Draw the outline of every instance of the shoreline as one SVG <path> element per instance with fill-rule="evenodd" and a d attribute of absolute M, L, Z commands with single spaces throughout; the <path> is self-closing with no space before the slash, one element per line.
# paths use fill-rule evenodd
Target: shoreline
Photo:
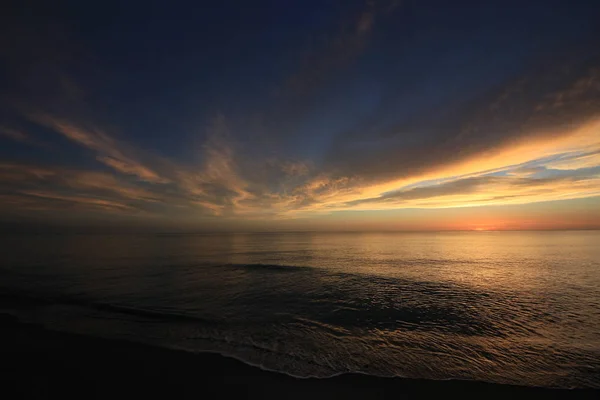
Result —
<path fill-rule="evenodd" d="M 3 386 L 14 398 L 37 399 L 62 398 L 183 398 L 238 396 L 245 398 L 344 398 L 349 399 L 396 398 L 405 395 L 431 396 L 438 395 L 466 395 L 473 394 L 490 396 L 531 395 L 560 399 L 594 399 L 600 397 L 600 389 L 555 389 L 505 385 L 472 381 L 411 379 L 407 378 L 389 378 L 353 373 L 337 375 L 329 378 L 300 378 L 250 365 L 240 360 L 216 353 L 192 353 L 143 344 L 47 330 L 38 325 L 21 323 L 17 318 L 6 314 L 0 314 L 0 353 L 7 371 L 2 374 Z"/>

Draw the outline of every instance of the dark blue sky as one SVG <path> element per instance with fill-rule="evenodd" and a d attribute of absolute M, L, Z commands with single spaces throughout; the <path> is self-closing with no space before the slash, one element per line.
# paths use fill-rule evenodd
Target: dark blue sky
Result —
<path fill-rule="evenodd" d="M 323 191 L 359 192 L 370 185 L 396 181 L 505 146 L 547 128 L 589 121 L 597 111 L 597 90 L 594 83 L 574 95 L 559 109 L 539 108 L 560 93 L 570 93 L 580 80 L 594 79 L 599 60 L 600 3 L 592 1 L 237 1 L 209 2 L 103 2 L 92 5 L 84 2 L 14 2 L 2 17 L 2 95 L 0 159 L 9 164 L 107 173 L 123 184 L 159 193 L 161 206 L 129 203 L 125 206 L 160 215 L 171 215 L 174 203 L 183 207 L 195 202 L 223 217 L 246 217 L 246 208 L 300 210 L 311 204 L 327 204 Z M 4 185 L 5 196 L 32 195 L 31 187 L 61 193 L 55 197 L 70 198 L 85 188 L 63 182 L 27 183 L 13 179 Z M 108 200 L 98 193 L 87 191 L 84 198 Z M 327 188 L 310 188 L 325 178 Z M 344 199 L 333 208 L 344 209 Z"/>

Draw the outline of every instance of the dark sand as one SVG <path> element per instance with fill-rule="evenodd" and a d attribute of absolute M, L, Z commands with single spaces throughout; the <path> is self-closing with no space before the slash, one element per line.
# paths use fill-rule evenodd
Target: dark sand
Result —
<path fill-rule="evenodd" d="M 327 379 L 299 379 L 253 367 L 236 360 L 215 354 L 195 354 L 122 341 L 116 341 L 49 331 L 38 326 L 22 324 L 10 315 L 0 315 L 0 343 L 2 399 L 25 399 L 67 398 L 88 399 L 203 398 L 272 398 L 325 399 L 342 398 L 347 399 L 406 398 L 444 396 L 505 398 L 509 396 L 532 396 L 544 398 L 600 398 L 600 390 L 556 390 L 459 381 L 440 381 L 386 378 L 349 374 Z"/>

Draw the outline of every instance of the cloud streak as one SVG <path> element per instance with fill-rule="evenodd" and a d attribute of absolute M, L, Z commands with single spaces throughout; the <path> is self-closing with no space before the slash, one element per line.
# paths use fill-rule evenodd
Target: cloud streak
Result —
<path fill-rule="evenodd" d="M 30 135 L 20 130 L 15 129 L 6 127 L 0 127 L 0 138 L 8 139 L 16 142 L 34 146 L 41 147 L 46 147 L 46 145 L 34 138 Z"/>
<path fill-rule="evenodd" d="M 155 172 L 141 163 L 132 156 L 127 154 L 123 147 L 114 138 L 99 130 L 97 128 L 87 129 L 81 127 L 68 121 L 59 119 L 48 115 L 32 115 L 31 119 L 54 130 L 70 140 L 97 153 L 97 160 L 121 173 L 136 176 L 139 180 L 155 183 L 169 183 L 166 179 L 161 177 Z"/>

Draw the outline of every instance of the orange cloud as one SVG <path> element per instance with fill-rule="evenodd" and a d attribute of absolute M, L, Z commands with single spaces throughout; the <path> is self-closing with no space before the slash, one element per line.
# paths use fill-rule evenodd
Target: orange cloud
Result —
<path fill-rule="evenodd" d="M 95 151 L 99 154 L 97 160 L 120 172 L 138 177 L 141 180 L 154 183 L 168 183 L 169 180 L 160 176 L 150 168 L 140 162 L 130 155 L 125 155 L 126 151 L 122 147 L 117 141 L 105 133 L 97 129 L 86 130 L 70 122 L 58 119 L 48 115 L 33 115 L 33 120 L 53 129 L 67 138 L 87 148 Z"/>
<path fill-rule="evenodd" d="M 61 201 L 97 208 L 110 211 L 129 211 L 133 210 L 131 207 L 125 204 L 114 201 L 102 199 L 80 196 L 61 195 L 56 193 L 35 191 L 23 191 L 22 194 L 29 196 Z"/>
<path fill-rule="evenodd" d="M 103 163 L 119 172 L 129 175 L 137 176 L 141 180 L 156 183 L 167 183 L 170 181 L 161 177 L 153 171 L 139 163 L 129 161 L 125 161 L 122 159 L 110 157 L 98 157 L 97 159 Z"/>
<path fill-rule="evenodd" d="M 411 187 L 418 186 L 435 188 L 444 183 L 452 182 L 504 172 L 511 176 L 510 171 L 521 171 L 524 165 L 535 163 L 545 168 L 574 169 L 600 167 L 600 160 L 597 153 L 600 149 L 600 120 L 593 120 L 579 127 L 550 135 L 536 137 L 505 145 L 501 148 L 478 154 L 463 161 L 459 161 L 440 167 L 429 172 L 371 185 L 364 181 L 345 178 L 335 180 L 322 176 L 315 178 L 296 191 L 311 199 L 310 204 L 287 212 L 304 215 L 314 212 L 324 213 L 347 210 L 379 210 L 405 208 L 436 208 L 459 207 L 498 204 L 522 204 L 550 200 L 590 197 L 600 195 L 598 173 L 592 173 L 584 179 L 543 182 L 538 180 L 518 181 L 517 175 L 500 180 L 489 180 L 468 192 L 444 193 L 420 199 L 407 199 L 397 195 L 395 201 L 385 195 L 390 192 L 410 193 Z M 559 157 L 571 154 L 571 158 L 561 161 L 553 161 L 551 157 Z"/>

